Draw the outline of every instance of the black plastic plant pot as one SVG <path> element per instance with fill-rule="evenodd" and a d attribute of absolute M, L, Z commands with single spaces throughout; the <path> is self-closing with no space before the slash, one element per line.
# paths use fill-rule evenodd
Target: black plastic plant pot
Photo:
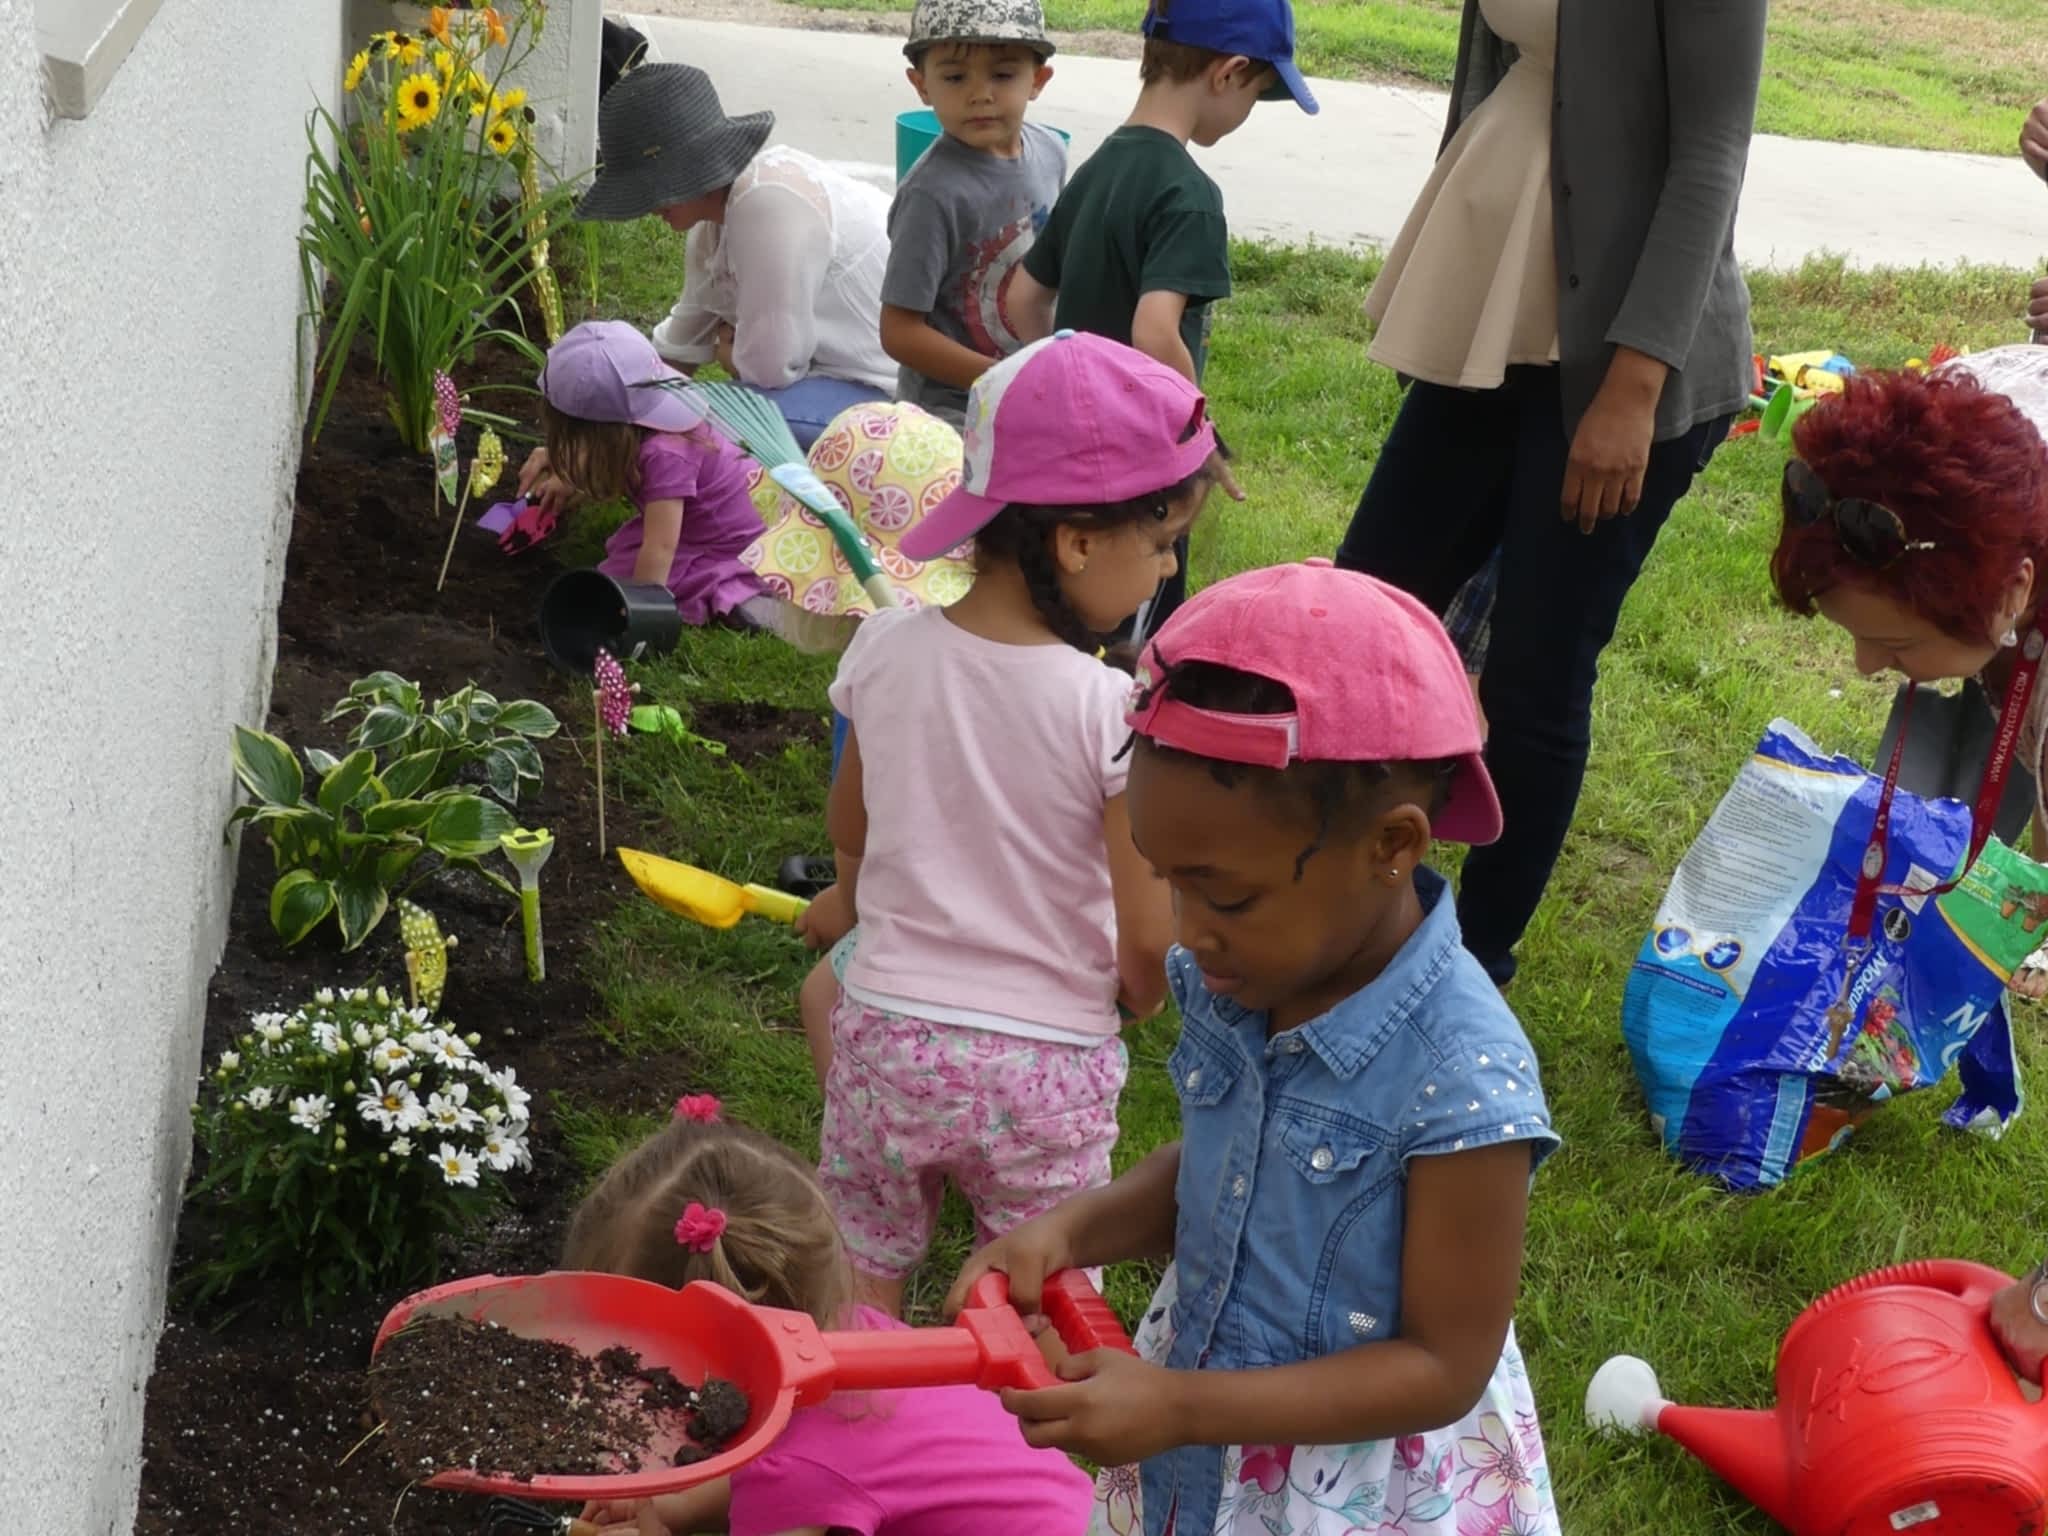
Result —
<path fill-rule="evenodd" d="M 627 584 L 594 569 L 563 573 L 545 592 L 540 613 L 541 638 L 548 659 L 563 670 L 587 677 L 601 648 L 622 659 L 674 649 L 683 625 L 672 594 L 664 586 Z"/>

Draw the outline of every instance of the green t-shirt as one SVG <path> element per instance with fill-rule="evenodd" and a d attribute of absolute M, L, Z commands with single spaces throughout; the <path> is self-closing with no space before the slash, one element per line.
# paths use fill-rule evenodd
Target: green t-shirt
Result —
<path fill-rule="evenodd" d="M 1142 294 L 1162 291 L 1184 294 L 1188 301 L 1180 328 L 1199 377 L 1206 362 L 1208 305 L 1231 292 L 1228 238 L 1220 190 L 1197 165 L 1184 144 L 1163 130 L 1127 125 L 1115 131 L 1072 176 L 1024 261 L 1026 269 L 1039 284 L 1057 291 L 1055 325 L 1130 343 L 1135 310 Z"/>

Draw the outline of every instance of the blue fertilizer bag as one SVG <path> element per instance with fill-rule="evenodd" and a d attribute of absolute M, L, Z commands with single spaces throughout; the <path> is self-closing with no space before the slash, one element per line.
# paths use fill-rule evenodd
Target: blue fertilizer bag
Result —
<path fill-rule="evenodd" d="M 1836 1039 L 1828 1018 L 1851 967 L 1843 942 L 1882 781 L 1852 759 L 1825 753 L 1787 721 L 1774 722 L 1681 863 L 1638 955 L 1623 997 L 1623 1029 L 1656 1131 L 1673 1156 L 1739 1190 L 1777 1185 L 1801 1159 L 1830 1149 L 1892 1096 L 1932 1086 L 1957 1068 L 1961 1091 L 1945 1117 L 1950 1125 L 1996 1136 L 2019 1114 L 2022 1096 L 2004 1001 L 2010 974 L 2048 935 L 2048 870 L 1991 839 L 1967 877 L 1947 894 L 1879 897 L 1873 941 L 1849 975 L 1850 1016 Z M 1928 890 L 1951 875 L 1968 851 L 1971 810 L 1957 800 L 1920 798 L 1899 789 L 1893 802 L 1885 882 Z"/>

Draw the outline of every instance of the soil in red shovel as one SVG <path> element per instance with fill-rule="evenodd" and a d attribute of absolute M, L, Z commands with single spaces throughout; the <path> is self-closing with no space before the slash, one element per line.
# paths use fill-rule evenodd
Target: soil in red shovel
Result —
<path fill-rule="evenodd" d="M 688 1437 L 679 1464 L 713 1452 L 745 1424 L 745 1396 L 728 1383 L 712 1379 L 693 1392 L 664 1368 L 643 1369 L 636 1353 L 617 1346 L 590 1357 L 565 1344 L 519 1336 L 496 1326 L 455 1318 L 429 1318 L 408 1326 L 385 1343 L 371 1369 L 373 1398 L 399 1464 L 424 1476 L 453 1467 L 505 1472 L 521 1480 L 548 1475 L 595 1475 L 640 1471 L 655 1445 Z"/>

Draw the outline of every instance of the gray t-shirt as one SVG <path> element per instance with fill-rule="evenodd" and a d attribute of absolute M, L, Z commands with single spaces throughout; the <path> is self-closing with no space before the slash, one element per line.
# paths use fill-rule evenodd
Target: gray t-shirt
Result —
<path fill-rule="evenodd" d="M 881 295 L 884 304 L 923 314 L 936 331 L 992 359 L 1008 355 L 1021 345 L 1006 310 L 1006 292 L 1012 274 L 1048 218 L 1064 184 L 1068 159 L 1065 141 L 1049 129 L 1025 123 L 1019 159 L 1009 161 L 941 135 L 900 182 L 889 216 L 890 253 Z M 964 416 L 967 393 L 904 368 L 899 369 L 898 396 L 958 425 Z"/>

